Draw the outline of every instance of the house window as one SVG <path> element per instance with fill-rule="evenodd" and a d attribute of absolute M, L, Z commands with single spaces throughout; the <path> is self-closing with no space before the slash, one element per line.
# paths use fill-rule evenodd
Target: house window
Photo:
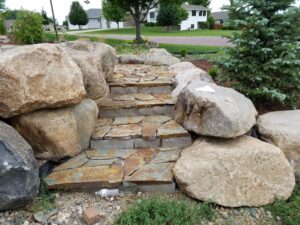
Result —
<path fill-rule="evenodd" d="M 192 10 L 192 16 L 196 16 L 196 10 Z"/>
<path fill-rule="evenodd" d="M 195 25 L 193 24 L 191 24 L 191 29 L 194 29 L 195 27 Z"/>
<path fill-rule="evenodd" d="M 155 12 L 150 12 L 150 19 L 154 19 L 155 17 Z"/>
<path fill-rule="evenodd" d="M 203 11 L 199 11 L 199 16 L 203 16 Z"/>
<path fill-rule="evenodd" d="M 224 24 L 224 20 L 222 19 L 220 19 L 220 24 Z"/>
<path fill-rule="evenodd" d="M 203 16 L 206 16 L 207 15 L 207 11 L 203 11 Z"/>

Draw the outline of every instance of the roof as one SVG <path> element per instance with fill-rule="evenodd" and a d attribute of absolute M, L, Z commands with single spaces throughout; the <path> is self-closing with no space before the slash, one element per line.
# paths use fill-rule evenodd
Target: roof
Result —
<path fill-rule="evenodd" d="M 228 11 L 221 11 L 219 12 L 213 12 L 211 13 L 212 17 L 216 20 L 227 20 L 229 18 L 229 14 Z"/>
<path fill-rule="evenodd" d="M 88 16 L 89 19 L 93 19 L 98 18 L 96 19 L 100 18 L 101 14 L 102 16 L 102 9 L 98 8 L 90 8 L 92 9 L 88 9 L 86 12 Z"/>
<path fill-rule="evenodd" d="M 183 4 L 182 7 L 187 10 L 207 10 L 208 12 L 209 9 L 203 6 L 199 5 L 193 5 Z"/>

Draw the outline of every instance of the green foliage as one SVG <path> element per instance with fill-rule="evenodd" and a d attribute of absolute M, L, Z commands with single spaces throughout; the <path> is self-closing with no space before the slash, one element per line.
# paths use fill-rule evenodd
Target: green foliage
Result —
<path fill-rule="evenodd" d="M 219 70 L 218 72 L 218 67 L 216 66 L 214 66 L 210 68 L 208 72 L 210 76 L 214 79 L 218 76 Z"/>
<path fill-rule="evenodd" d="M 52 193 L 48 191 L 47 186 L 43 178 L 42 180 L 41 178 L 39 190 L 39 194 L 38 196 L 32 204 L 31 206 L 30 204 L 30 210 L 33 212 L 46 211 L 52 208 L 53 204 L 55 200 L 55 195 Z"/>
<path fill-rule="evenodd" d="M 213 208 L 212 204 L 208 203 L 199 204 L 181 200 L 170 200 L 162 198 L 156 197 L 157 198 L 152 198 L 140 200 L 127 210 L 128 211 L 123 212 L 114 224 L 115 225 L 181 225 L 196 225 L 201 224 L 201 221 L 209 221 L 214 219 L 216 215 L 215 209 Z"/>
<path fill-rule="evenodd" d="M 4 11 L 5 7 L 5 0 L 0 0 L 0 12 L 3 11 Z"/>
<path fill-rule="evenodd" d="M 234 26 L 242 31 L 234 34 L 231 40 L 237 46 L 234 48 L 229 48 L 226 50 L 227 56 L 220 61 L 219 65 L 222 70 L 222 82 L 230 84 L 236 89 L 252 99 L 256 104 L 260 104 L 266 101 L 271 101 L 292 106 L 295 106 L 297 97 L 300 91 L 300 46 L 296 44 L 296 38 L 300 32 L 300 9 L 292 6 L 295 0 L 231 0 L 231 6 L 225 7 L 229 12 L 231 18 L 228 22 L 228 26 Z"/>
<path fill-rule="evenodd" d="M 0 35 L 5 35 L 6 34 L 6 30 L 5 21 L 4 17 L 0 14 Z"/>
<path fill-rule="evenodd" d="M 43 19 L 43 25 L 48 25 L 53 22 L 53 20 L 47 16 L 47 14 L 45 10 L 42 10 L 41 13 L 41 15 Z"/>
<path fill-rule="evenodd" d="M 9 20 L 13 20 L 17 19 L 17 15 L 19 11 L 20 13 L 20 10 L 13 10 L 7 9 L 3 14 L 3 15 L 5 18 L 5 19 Z"/>
<path fill-rule="evenodd" d="M 213 17 L 210 15 L 209 14 L 207 21 L 209 30 L 210 29 L 214 29 L 215 25 L 215 21 Z"/>
<path fill-rule="evenodd" d="M 266 207 L 266 209 L 270 211 L 274 217 L 280 217 L 282 222 L 282 225 L 299 225 L 300 223 L 300 184 L 296 185 L 295 189 L 290 199 L 286 201 L 282 200 L 277 201 L 273 204 Z"/>
<path fill-rule="evenodd" d="M 22 10 L 18 12 L 16 21 L 14 23 L 13 28 L 13 32 L 15 36 L 15 40 L 17 43 L 28 44 L 33 44 L 40 43 L 43 41 L 44 35 L 44 30 L 42 25 L 43 19 L 39 13 L 23 10 Z"/>
<path fill-rule="evenodd" d="M 210 5 L 211 1 L 209 0 L 188 0 L 188 3 L 194 5 L 200 5 L 206 7 L 208 7 Z"/>
<path fill-rule="evenodd" d="M 209 23 L 207 22 L 200 22 L 199 24 L 199 28 L 202 29 L 208 29 L 209 27 Z"/>
<path fill-rule="evenodd" d="M 165 4 L 161 4 L 160 7 L 157 18 L 157 24 L 161 26 L 167 26 L 169 32 L 169 27 L 178 25 L 184 20 L 188 18 L 188 14 L 187 12 L 180 4 L 164 3 Z"/>
<path fill-rule="evenodd" d="M 120 22 L 125 20 L 126 15 L 126 11 L 122 8 L 116 5 L 113 5 L 111 1 L 107 0 L 103 0 L 102 3 L 102 7 L 104 16 L 107 20 L 112 21 L 117 23 L 119 30 L 119 24 Z"/>
<path fill-rule="evenodd" d="M 148 27 L 153 27 L 157 26 L 157 24 L 153 22 L 149 22 L 145 23 L 145 26 Z"/>
<path fill-rule="evenodd" d="M 181 56 L 181 57 L 185 58 L 187 54 L 187 53 L 186 49 L 182 49 L 180 54 Z"/>
<path fill-rule="evenodd" d="M 80 30 L 82 25 L 86 25 L 88 22 L 88 18 L 87 14 L 83 8 L 78 1 L 73 1 L 71 5 L 70 12 L 68 16 L 69 20 L 72 25 L 78 25 Z"/>

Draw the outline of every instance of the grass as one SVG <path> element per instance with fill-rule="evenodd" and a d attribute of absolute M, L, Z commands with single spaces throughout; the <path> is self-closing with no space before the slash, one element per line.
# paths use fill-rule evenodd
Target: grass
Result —
<path fill-rule="evenodd" d="M 157 197 L 153 197 L 147 199 L 139 200 L 131 206 L 129 207 L 127 211 L 123 212 L 116 221 L 113 225 L 198 225 L 201 221 L 205 221 L 205 222 L 213 220 L 216 216 L 216 212 L 211 203 L 205 203 L 201 204 L 185 200 L 169 200 L 165 198 Z"/>
<path fill-rule="evenodd" d="M 236 31 L 224 30 L 203 30 L 201 29 L 197 30 L 193 30 L 179 31 L 177 30 L 168 32 L 163 28 L 158 26 L 150 27 L 142 26 L 142 35 L 145 36 L 173 36 L 177 37 L 196 36 L 230 36 Z M 85 34 L 107 34 L 128 35 L 135 35 L 135 29 L 136 28 L 133 27 L 129 28 L 123 28 L 119 30 L 117 29 L 104 30 L 85 32 Z"/>
<path fill-rule="evenodd" d="M 266 209 L 270 211 L 272 213 L 273 217 L 280 217 L 281 219 L 281 224 L 284 225 L 299 225 L 300 223 L 300 184 L 296 185 L 296 186 L 292 195 L 287 201 L 281 200 L 276 201 L 274 204 L 267 206 L 266 205 Z"/>
<path fill-rule="evenodd" d="M 182 50 L 186 50 L 187 54 L 199 54 L 214 53 L 218 52 L 222 50 L 222 47 L 214 46 L 208 46 L 188 45 L 164 44 L 159 44 L 159 47 L 167 49 L 170 52 L 174 54 L 180 54 Z M 117 48 L 119 54 L 120 53 L 124 53 L 124 50 L 120 50 L 123 48 L 127 48 L 125 46 L 121 46 L 127 43 L 126 41 L 114 39 L 107 39 L 92 37 L 83 37 L 85 39 L 89 39 L 92 41 L 105 43 Z M 77 40 L 83 38 L 81 37 L 76 35 L 71 35 L 65 34 L 63 38 L 67 41 L 72 41 Z M 46 41 L 50 42 L 54 42 L 55 40 L 55 35 L 52 33 L 46 33 Z M 129 49 L 125 49 L 127 54 L 128 51 L 129 53 Z"/>

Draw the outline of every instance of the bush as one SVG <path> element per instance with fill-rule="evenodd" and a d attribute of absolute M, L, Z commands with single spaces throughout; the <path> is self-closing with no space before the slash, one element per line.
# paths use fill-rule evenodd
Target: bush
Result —
<path fill-rule="evenodd" d="M 1 13 L 0 16 L 0 35 L 5 35 L 6 34 L 6 30 L 5 21 L 4 17 L 1 16 Z"/>
<path fill-rule="evenodd" d="M 176 225 L 196 225 L 201 224 L 201 221 L 209 221 L 214 219 L 216 215 L 216 211 L 215 210 L 210 203 L 206 203 L 200 204 L 189 202 L 182 200 L 171 200 L 155 197 L 157 198 L 152 198 L 141 200 L 136 203 L 131 207 L 127 211 L 123 212 L 114 224 L 115 225 L 165 225 L 169 224 Z"/>
<path fill-rule="evenodd" d="M 42 16 L 39 13 L 23 10 L 19 12 L 18 12 L 16 21 L 14 22 L 13 31 L 17 43 L 28 44 L 33 44 L 40 43 L 43 41 L 44 37 L 43 20 Z"/>
<path fill-rule="evenodd" d="M 182 49 L 180 53 L 181 55 L 181 57 L 185 58 L 187 54 L 187 53 L 186 49 Z"/>
<path fill-rule="evenodd" d="M 215 22 L 214 18 L 210 15 L 209 14 L 207 22 L 208 24 L 208 28 L 210 29 L 214 29 L 215 26 Z"/>
<path fill-rule="evenodd" d="M 241 30 L 239 33 L 235 33 L 231 40 L 237 46 L 226 50 L 227 56 L 218 63 L 222 71 L 222 82 L 229 85 L 251 98 L 256 105 L 260 105 L 267 101 L 278 104 L 288 105 L 295 108 L 297 98 L 300 92 L 300 46 L 296 44 L 296 37 L 300 30 L 300 9 L 292 6 L 293 0 L 264 1 L 246 0 L 235 1 L 231 6 L 227 7 L 231 16 L 231 20 L 229 20 L 229 25 Z"/>
<path fill-rule="evenodd" d="M 199 23 L 200 29 L 208 29 L 209 27 L 209 26 L 208 22 L 201 22 Z"/>
<path fill-rule="evenodd" d="M 145 25 L 147 27 L 153 27 L 157 25 L 156 23 L 152 22 L 146 22 Z"/>
<path fill-rule="evenodd" d="M 218 68 L 217 66 L 214 66 L 210 68 L 208 72 L 210 76 L 214 79 L 218 76 L 218 71 L 219 73 Z"/>

